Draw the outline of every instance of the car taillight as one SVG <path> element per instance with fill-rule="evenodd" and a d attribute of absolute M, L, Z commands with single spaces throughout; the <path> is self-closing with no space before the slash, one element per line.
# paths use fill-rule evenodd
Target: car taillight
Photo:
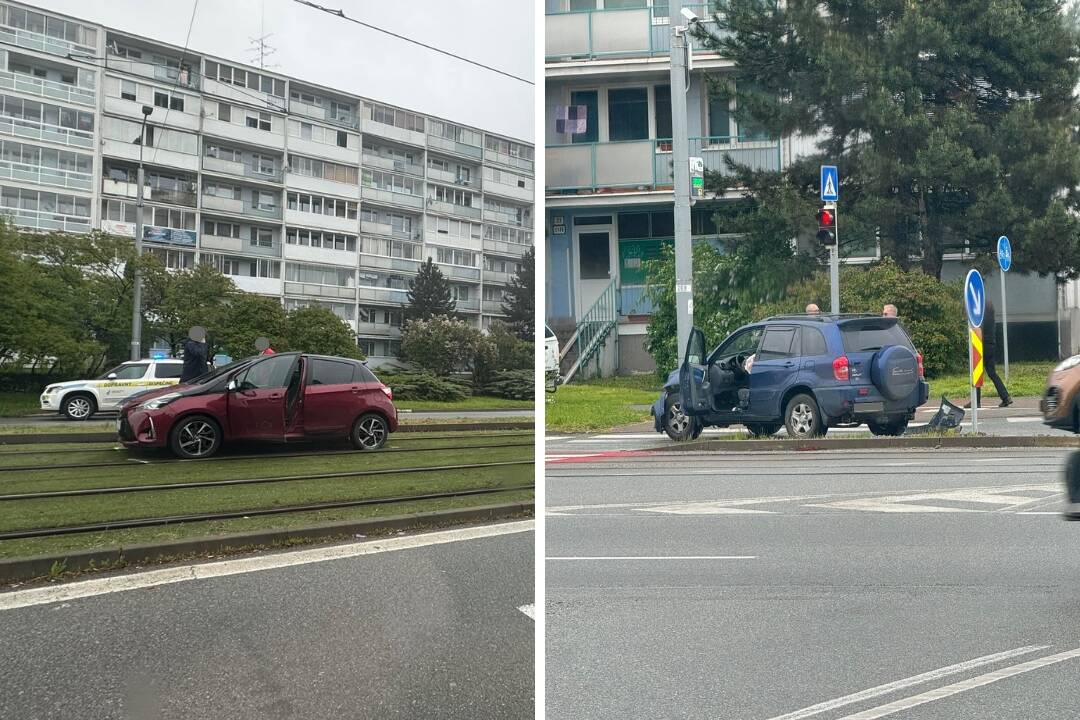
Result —
<path fill-rule="evenodd" d="M 393 393 L 392 388 L 381 384 L 381 389 L 389 400 L 393 401 Z"/>
<path fill-rule="evenodd" d="M 925 377 L 924 364 L 923 357 L 921 353 L 916 353 L 918 368 L 918 373 L 921 379 Z"/>
<path fill-rule="evenodd" d="M 839 381 L 848 381 L 850 377 L 850 371 L 848 358 L 845 356 L 840 356 L 833 360 L 833 366 L 834 378 Z"/>

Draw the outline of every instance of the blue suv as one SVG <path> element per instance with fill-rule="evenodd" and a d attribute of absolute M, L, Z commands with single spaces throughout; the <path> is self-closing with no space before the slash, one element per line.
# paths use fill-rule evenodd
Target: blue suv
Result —
<path fill-rule="evenodd" d="M 660 396 L 651 409 L 657 432 L 665 432 L 674 440 L 696 439 L 705 426 L 743 425 L 755 436 L 770 436 L 784 426 L 791 437 L 803 438 L 824 436 L 830 426 L 867 424 L 874 435 L 901 435 L 918 406 L 926 402 L 930 389 L 924 378 L 922 358 L 896 318 L 867 315 L 818 315 L 779 316 L 739 328 L 706 357 L 704 334 L 697 328 L 692 329 L 681 368 L 670 373 Z"/>

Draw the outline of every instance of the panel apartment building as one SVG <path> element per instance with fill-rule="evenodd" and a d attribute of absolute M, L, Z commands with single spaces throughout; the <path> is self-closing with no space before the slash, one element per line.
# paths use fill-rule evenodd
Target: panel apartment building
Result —
<path fill-rule="evenodd" d="M 561 339 L 577 338 L 563 369 L 565 374 L 576 354 L 589 355 L 588 339 L 601 338 L 587 365 L 592 372 L 626 372 L 652 370 L 655 365 L 643 346 L 651 307 L 645 292 L 642 262 L 659 254 L 661 243 L 673 240 L 673 186 L 671 148 L 670 40 L 672 23 L 686 24 L 679 11 L 685 6 L 705 21 L 712 19 L 716 4 L 655 0 L 546 0 L 545 37 L 545 204 L 547 289 L 546 318 Z M 757 169 L 780 170 L 802 155 L 815 152 L 811 139 L 771 136 L 753 123 L 735 119 L 735 104 L 708 96 L 706 76 L 722 77 L 733 68 L 732 60 L 696 47 L 686 96 L 691 156 L 701 157 L 707 170 L 727 172 L 726 156 Z M 1011 344 L 1016 358 L 1022 345 L 1056 343 L 1057 295 L 1053 278 L 1014 275 L 1008 279 Z M 692 207 L 691 230 L 696 242 L 720 239 L 712 218 L 718 205 L 734 197 L 703 199 Z M 961 278 L 969 266 L 959 255 L 946 261 L 942 279 Z M 845 262 L 865 263 L 880 257 L 876 247 L 857 249 Z M 997 275 L 987 278 L 989 292 L 998 293 Z M 1025 325 L 1013 331 L 1013 320 Z"/>
<path fill-rule="evenodd" d="M 152 107 L 142 145 L 145 176 L 144 246 L 173 269 L 211 263 L 243 290 L 280 298 L 286 309 L 314 304 L 329 308 L 355 329 L 359 345 L 376 366 L 398 355 L 402 314 L 411 277 L 426 258 L 432 258 L 451 282 L 458 309 L 484 329 L 502 314 L 502 292 L 533 240 L 533 147 L 528 143 L 380 103 L 351 94 L 24 5 L 0 2 L 0 210 L 22 229 L 85 232 L 96 229 L 134 238 L 142 107 Z"/>

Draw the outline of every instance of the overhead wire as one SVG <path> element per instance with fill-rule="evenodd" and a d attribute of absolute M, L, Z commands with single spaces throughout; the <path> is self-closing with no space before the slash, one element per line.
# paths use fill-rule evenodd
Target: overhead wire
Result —
<path fill-rule="evenodd" d="M 183 76 L 182 70 L 185 59 L 187 55 L 194 21 L 200 0 L 194 0 L 192 12 L 189 21 L 189 25 L 186 36 L 183 50 L 180 57 L 177 70 L 177 76 L 173 88 L 178 89 L 180 85 L 180 81 Z M 172 103 L 170 98 L 165 115 L 162 121 L 162 126 L 166 126 Z M 158 149 L 158 145 L 154 145 L 154 153 L 150 163 L 155 162 Z M 145 144 L 145 137 L 140 139 Z"/>

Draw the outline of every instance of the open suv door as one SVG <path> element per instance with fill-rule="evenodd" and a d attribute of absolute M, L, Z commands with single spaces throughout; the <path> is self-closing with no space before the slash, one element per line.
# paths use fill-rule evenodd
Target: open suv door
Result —
<path fill-rule="evenodd" d="M 713 410 L 708 379 L 708 369 L 705 363 L 705 344 L 703 332 L 695 326 L 689 336 L 679 375 L 681 394 L 684 412 L 690 416 L 707 414 Z"/>

